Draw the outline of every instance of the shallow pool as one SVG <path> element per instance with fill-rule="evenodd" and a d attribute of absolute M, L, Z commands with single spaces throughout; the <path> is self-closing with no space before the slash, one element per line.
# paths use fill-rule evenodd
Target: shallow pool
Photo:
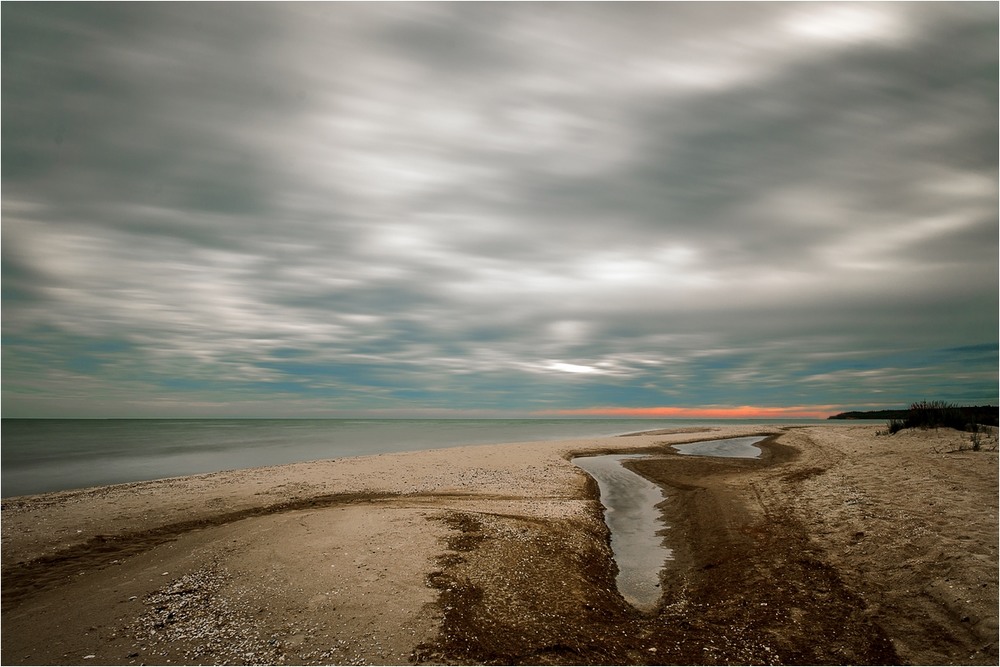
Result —
<path fill-rule="evenodd" d="M 626 459 L 640 457 L 644 455 L 606 455 L 574 458 L 572 462 L 592 476 L 599 485 L 601 501 L 605 508 L 605 520 L 611 534 L 611 545 L 619 571 L 616 582 L 619 591 L 630 604 L 641 610 L 655 609 L 660 597 L 659 576 L 665 562 L 673 556 L 671 550 L 665 546 L 662 532 L 667 528 L 656 505 L 663 500 L 664 496 L 659 486 L 624 467 L 621 462 Z"/>
<path fill-rule="evenodd" d="M 668 526 L 663 521 L 657 505 L 665 498 L 659 486 L 623 466 L 622 460 L 649 456 L 640 454 L 575 457 L 572 462 L 590 475 L 599 485 L 601 502 L 605 509 L 605 521 L 611 534 L 611 545 L 619 572 L 616 581 L 619 592 L 631 604 L 640 610 L 649 611 L 655 609 L 661 596 L 660 573 L 666 562 L 672 559 L 672 550 L 665 545 L 663 535 Z M 767 436 L 749 436 L 675 445 L 671 445 L 679 454 L 736 458 L 758 458 L 762 451 L 756 445 Z"/>
<path fill-rule="evenodd" d="M 768 436 L 748 436 L 675 445 L 670 446 L 680 454 L 687 455 L 709 456 L 735 458 L 758 458 L 761 453 L 761 449 L 755 445 Z"/>

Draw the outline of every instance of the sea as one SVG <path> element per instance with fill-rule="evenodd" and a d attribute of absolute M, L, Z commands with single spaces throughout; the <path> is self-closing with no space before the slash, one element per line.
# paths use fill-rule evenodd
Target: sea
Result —
<path fill-rule="evenodd" d="M 9 497 L 204 473 L 317 460 L 473 445 L 613 436 L 639 431 L 696 426 L 787 423 L 796 424 L 820 423 L 824 420 L 561 419 L 186 419 L 91 419 L 85 420 L 3 419 L 0 453 L 0 496 Z"/>

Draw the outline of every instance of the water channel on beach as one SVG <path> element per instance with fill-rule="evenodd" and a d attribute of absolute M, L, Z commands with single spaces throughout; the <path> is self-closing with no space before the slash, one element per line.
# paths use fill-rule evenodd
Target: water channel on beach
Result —
<path fill-rule="evenodd" d="M 680 454 L 686 455 L 713 456 L 731 458 L 758 458 L 762 451 L 755 445 L 766 438 L 764 436 L 749 436 L 697 442 L 670 446 Z"/>
<path fill-rule="evenodd" d="M 626 468 L 620 463 L 625 459 L 642 457 L 644 455 L 604 455 L 574 458 L 572 462 L 592 476 L 599 485 L 601 501 L 605 508 L 605 520 L 611 534 L 611 545 L 619 571 L 616 582 L 619 591 L 628 602 L 637 608 L 647 610 L 654 609 L 660 598 L 659 574 L 666 560 L 671 559 L 671 550 L 665 547 L 661 533 L 666 527 L 656 506 L 665 499 L 659 486 Z"/>
<path fill-rule="evenodd" d="M 656 608 L 661 595 L 660 573 L 665 564 L 672 558 L 672 551 L 665 543 L 663 535 L 668 526 L 663 522 L 658 505 L 665 497 L 659 486 L 623 466 L 623 460 L 647 457 L 642 453 L 579 457 L 571 461 L 596 480 L 599 486 L 601 503 L 605 508 L 605 520 L 611 535 L 611 545 L 619 572 L 616 581 L 619 592 L 633 606 L 643 611 L 651 611 Z M 762 435 L 692 443 L 672 446 L 679 454 L 741 458 L 757 458 L 762 451 L 755 444 L 764 439 Z"/>

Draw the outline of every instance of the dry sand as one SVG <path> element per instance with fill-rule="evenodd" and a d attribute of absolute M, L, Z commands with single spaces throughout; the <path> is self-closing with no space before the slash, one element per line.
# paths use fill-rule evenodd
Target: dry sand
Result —
<path fill-rule="evenodd" d="M 406 664 L 417 662 L 444 664 L 619 664 L 828 663 L 998 664 L 998 464 L 996 451 L 967 452 L 968 435 L 944 429 L 878 436 L 872 424 L 841 423 L 806 428 L 748 427 L 677 431 L 604 439 L 467 447 L 244 470 L 4 500 L 2 512 L 2 663 L 7 664 Z M 645 450 L 656 455 L 629 464 L 668 491 L 662 509 L 670 527 L 665 536 L 676 555 L 663 574 L 664 601 L 656 613 L 643 614 L 626 605 L 614 588 L 615 568 L 593 481 L 568 461 L 574 454 Z M 676 456 L 667 444 L 759 433 L 775 434 L 760 461 Z"/>

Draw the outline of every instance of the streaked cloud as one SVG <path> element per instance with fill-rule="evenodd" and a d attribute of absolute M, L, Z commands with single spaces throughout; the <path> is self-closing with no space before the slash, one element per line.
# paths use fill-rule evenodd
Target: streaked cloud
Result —
<path fill-rule="evenodd" d="M 16 3 L 3 5 L 3 409 L 8 416 L 448 414 L 533 414 L 600 409 L 803 411 L 898 405 L 922 398 L 974 402 L 998 400 L 997 16 L 981 3 L 421 3 L 97 4 Z"/>

